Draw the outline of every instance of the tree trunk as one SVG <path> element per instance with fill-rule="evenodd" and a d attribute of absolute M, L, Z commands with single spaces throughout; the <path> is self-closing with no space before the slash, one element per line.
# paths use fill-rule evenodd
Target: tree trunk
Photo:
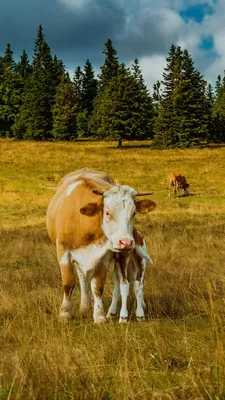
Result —
<path fill-rule="evenodd" d="M 119 137 L 118 142 L 117 148 L 120 149 L 122 148 L 122 139 L 120 138 Z"/>

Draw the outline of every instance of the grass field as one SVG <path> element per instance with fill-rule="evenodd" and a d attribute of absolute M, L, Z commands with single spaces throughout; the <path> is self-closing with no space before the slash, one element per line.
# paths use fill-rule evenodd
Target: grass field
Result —
<path fill-rule="evenodd" d="M 115 143 L 40 143 L 0 140 L 0 299 L 0 399 L 39 400 L 122 400 L 225 399 L 225 219 L 225 148 L 174 150 L 151 150 L 147 142 L 125 143 L 123 150 L 117 150 Z M 134 313 L 134 299 L 131 293 L 129 299 L 129 314 L 131 318 L 128 324 L 119 324 L 117 319 L 101 326 L 93 325 L 91 313 L 83 320 L 79 314 L 79 286 L 73 294 L 74 320 L 69 323 L 61 323 L 58 318 L 58 312 L 62 299 L 62 289 L 60 273 L 55 250 L 46 233 L 45 222 L 46 209 L 60 178 L 67 173 L 85 166 L 106 171 L 122 184 L 126 184 L 140 190 L 154 190 L 154 195 L 150 197 L 158 204 L 156 210 L 144 216 L 137 216 L 137 226 L 145 236 L 149 252 L 154 262 L 153 266 L 148 266 L 145 280 L 146 322 L 136 323 Z M 167 198 L 166 177 L 172 170 L 181 170 L 191 185 L 191 197 Z M 106 310 L 109 305 L 112 291 L 112 271 L 110 269 L 105 288 L 104 299 Z"/>

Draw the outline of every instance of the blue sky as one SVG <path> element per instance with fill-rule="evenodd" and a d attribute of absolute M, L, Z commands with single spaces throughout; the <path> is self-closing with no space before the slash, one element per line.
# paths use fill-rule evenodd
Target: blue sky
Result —
<path fill-rule="evenodd" d="M 16 60 L 25 48 L 31 59 L 38 26 L 42 24 L 46 39 L 51 47 L 52 53 L 63 59 L 67 69 L 72 73 L 79 64 L 82 68 L 88 57 L 97 71 L 104 60 L 103 50 L 105 41 L 110 38 L 118 53 L 119 60 L 130 66 L 135 58 L 139 59 L 145 81 L 151 90 L 153 83 L 161 77 L 167 54 L 172 43 L 188 49 L 193 58 L 195 65 L 209 82 L 214 85 L 218 74 L 223 74 L 225 67 L 225 0 L 95 0 L 0 0 L 0 54 L 3 54 L 7 43 L 11 44 Z"/>

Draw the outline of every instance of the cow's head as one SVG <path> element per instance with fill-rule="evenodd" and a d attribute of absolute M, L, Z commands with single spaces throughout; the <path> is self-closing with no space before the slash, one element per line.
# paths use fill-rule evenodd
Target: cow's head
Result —
<path fill-rule="evenodd" d="M 137 212 L 144 214 L 153 210 L 157 206 L 153 201 L 146 199 L 137 201 L 135 198 L 142 195 L 149 195 L 154 193 L 150 192 L 138 192 L 128 186 L 121 186 L 117 185 L 106 191 L 93 189 L 93 191 L 96 195 L 100 195 L 102 200 L 95 203 L 90 203 L 80 209 L 80 213 L 90 216 L 94 215 L 101 210 L 102 212 L 102 228 L 104 233 L 112 245 L 112 250 L 120 252 L 123 251 L 132 250 L 135 246 L 135 241 L 133 235 L 133 225 L 135 216 Z"/>

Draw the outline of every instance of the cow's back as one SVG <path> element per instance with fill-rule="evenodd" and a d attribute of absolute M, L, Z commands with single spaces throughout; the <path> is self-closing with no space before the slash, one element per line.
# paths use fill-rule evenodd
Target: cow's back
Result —
<path fill-rule="evenodd" d="M 181 187 L 185 187 L 186 183 L 187 184 L 185 176 L 182 173 L 178 172 L 173 172 L 169 174 L 168 179 L 168 188 L 171 185 L 175 186 L 177 182 Z"/>
<path fill-rule="evenodd" d="M 101 202 L 103 200 L 93 193 L 91 189 L 101 189 L 108 190 L 114 182 L 112 178 L 108 174 L 85 168 L 66 175 L 59 183 L 57 190 L 50 203 L 47 212 L 47 217 L 46 221 L 48 233 L 52 241 L 55 243 L 56 239 L 67 247 L 74 249 L 89 244 L 91 242 L 95 243 L 104 237 L 101 226 L 101 213 L 98 213 L 90 218 L 87 216 L 80 213 L 80 209 L 89 203 Z"/>

